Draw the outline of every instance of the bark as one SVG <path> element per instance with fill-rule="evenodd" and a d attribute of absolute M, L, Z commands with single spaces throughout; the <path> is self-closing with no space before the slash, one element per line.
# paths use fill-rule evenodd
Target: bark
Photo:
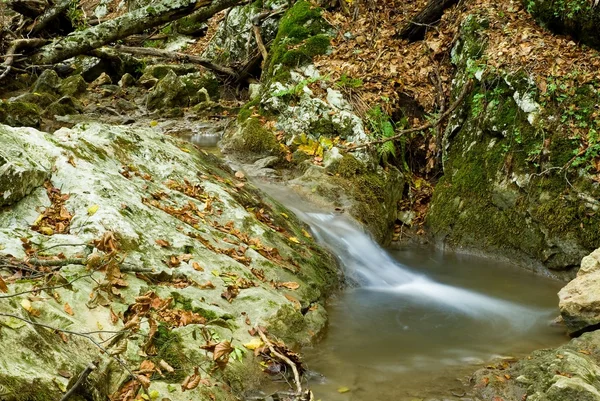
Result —
<path fill-rule="evenodd" d="M 213 15 L 221 11 L 231 7 L 245 2 L 244 0 L 215 0 L 209 6 L 198 9 L 188 16 L 181 19 L 180 23 L 179 32 L 183 34 L 187 34 L 187 33 L 183 26 L 194 26 L 201 23 L 208 21 Z"/>
<path fill-rule="evenodd" d="M 109 43 L 180 18 L 185 16 L 196 10 L 204 10 L 208 9 L 220 11 L 218 5 L 224 8 L 241 2 L 241 0 L 162 0 L 84 30 L 74 32 L 63 38 L 43 47 L 31 60 L 34 64 L 53 64 L 78 55 L 83 54 Z"/>
<path fill-rule="evenodd" d="M 165 58 L 178 61 L 184 61 L 200 65 L 218 74 L 227 78 L 231 78 L 238 80 L 239 77 L 237 72 L 227 67 L 212 63 L 210 60 L 196 56 L 182 53 L 168 51 L 159 49 L 150 48 L 134 47 L 118 46 L 114 48 L 115 51 L 133 55 Z"/>
<path fill-rule="evenodd" d="M 12 0 L 7 3 L 7 6 L 16 12 L 30 18 L 35 18 L 44 12 L 44 10 L 48 5 L 47 1 L 37 0 Z"/>
<path fill-rule="evenodd" d="M 26 47 L 35 47 L 43 45 L 47 41 L 43 39 L 19 39 L 12 42 L 10 47 L 5 57 L 5 61 L 0 67 L 0 80 L 7 76 L 10 71 L 11 71 L 15 56 L 18 49 Z"/>
<path fill-rule="evenodd" d="M 430 0 L 426 6 L 412 19 L 405 24 L 401 29 L 398 35 L 400 38 L 407 39 L 412 42 L 424 39 L 425 35 L 427 29 L 440 20 L 445 10 L 458 2 L 460 0 Z"/>

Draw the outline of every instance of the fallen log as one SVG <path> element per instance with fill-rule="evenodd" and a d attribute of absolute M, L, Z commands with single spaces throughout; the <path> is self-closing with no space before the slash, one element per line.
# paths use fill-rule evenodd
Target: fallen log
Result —
<path fill-rule="evenodd" d="M 53 64 L 78 55 L 83 54 L 112 42 L 183 17 L 197 10 L 209 9 L 215 13 L 234 4 L 239 3 L 243 0 L 160 0 L 150 5 L 125 14 L 113 19 L 80 31 L 76 31 L 43 47 L 30 61 L 35 64 Z"/>
<path fill-rule="evenodd" d="M 424 39 L 427 28 L 431 27 L 440 20 L 445 10 L 453 5 L 458 3 L 459 0 L 430 0 L 426 6 L 413 18 L 405 23 L 405 24 L 400 30 L 397 36 L 404 39 L 407 39 L 412 42 Z"/>
<path fill-rule="evenodd" d="M 239 74 L 231 68 L 216 64 L 207 59 L 198 56 L 152 48 L 133 47 L 121 46 L 115 46 L 111 50 L 138 56 L 144 56 L 164 58 L 176 61 L 183 61 L 199 65 L 216 73 L 227 78 L 233 79 L 237 81 L 239 78 Z"/>
<path fill-rule="evenodd" d="M 34 47 L 41 46 L 48 41 L 44 39 L 17 39 L 12 42 L 10 47 L 6 55 L 4 63 L 0 67 L 0 80 L 7 76 L 10 71 L 11 71 L 15 56 L 17 55 L 17 50 L 24 47 Z"/>
<path fill-rule="evenodd" d="M 244 3 L 247 0 L 216 0 L 209 6 L 198 9 L 189 15 L 182 18 L 178 28 L 180 33 L 185 34 L 191 34 L 191 32 L 182 27 L 198 26 L 197 25 L 207 21 L 215 14 L 230 7 Z"/>
<path fill-rule="evenodd" d="M 49 8 L 29 26 L 30 35 L 35 35 L 48 26 L 48 24 L 54 20 L 67 10 L 71 4 L 71 0 L 61 0 L 56 2 L 53 6 Z"/>
<path fill-rule="evenodd" d="M 26 17 L 35 18 L 42 14 L 48 5 L 47 1 L 39 0 L 10 0 L 5 4 L 14 11 Z"/>

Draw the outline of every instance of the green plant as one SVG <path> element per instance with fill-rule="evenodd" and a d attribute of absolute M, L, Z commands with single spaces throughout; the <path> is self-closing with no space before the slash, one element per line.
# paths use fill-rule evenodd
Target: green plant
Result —
<path fill-rule="evenodd" d="M 344 73 L 335 84 L 336 87 L 342 88 L 355 89 L 360 87 L 364 84 L 363 83 L 362 79 L 354 78 L 349 77 L 349 76 Z"/>
<path fill-rule="evenodd" d="M 369 110 L 366 114 L 366 119 L 368 127 L 373 137 L 377 139 L 384 139 L 392 137 L 395 135 L 395 125 L 388 114 L 378 105 Z M 387 163 L 390 158 L 394 158 L 396 155 L 396 145 L 392 140 L 381 143 L 377 148 L 378 154 L 380 159 L 383 163 Z"/>

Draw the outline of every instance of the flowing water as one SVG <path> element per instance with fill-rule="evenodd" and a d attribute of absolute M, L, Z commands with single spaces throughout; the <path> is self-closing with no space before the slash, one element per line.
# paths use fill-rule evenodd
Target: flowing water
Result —
<path fill-rule="evenodd" d="M 428 248 L 412 248 L 402 251 L 385 251 L 344 215 L 314 212 L 314 206 L 305 204 L 280 186 L 260 185 L 264 190 L 291 208 L 310 225 L 318 239 L 336 254 L 346 275 L 354 284 L 329 301 L 330 324 L 325 338 L 312 349 L 302 350 L 308 368 L 320 374 L 308 383 L 318 399 L 325 401 L 348 400 L 364 401 L 391 400 L 405 401 L 466 399 L 463 381 L 478 368 L 501 358 L 521 357 L 536 349 L 558 345 L 566 341 L 563 330 L 550 324 L 558 314 L 556 294 L 561 287 L 561 283 L 494 260 L 444 253 Z"/>
<path fill-rule="evenodd" d="M 316 347 L 304 351 L 308 367 L 324 376 L 310 384 L 316 396 L 324 400 L 383 400 L 460 399 L 465 394 L 458 379 L 463 379 L 479 367 L 495 358 L 522 356 L 536 349 L 558 345 L 565 341 L 562 329 L 550 326 L 552 319 L 558 314 L 556 293 L 560 287 L 559 283 L 492 260 L 446 254 L 425 248 L 386 252 L 342 216 L 330 214 L 303 214 L 320 239 L 335 251 L 346 272 L 359 285 L 341 293 L 329 303 L 330 325 L 326 338 Z"/>
<path fill-rule="evenodd" d="M 558 314 L 556 295 L 562 284 L 495 260 L 445 253 L 428 248 L 413 248 L 402 251 L 386 251 L 380 247 L 352 221 L 340 214 L 315 212 L 315 206 L 302 201 L 291 189 L 276 185 L 257 183 L 262 189 L 294 211 L 310 225 L 318 239 L 336 254 L 345 273 L 353 285 L 331 298 L 328 304 L 330 323 L 324 339 L 313 348 L 303 350 L 306 365 L 311 371 L 319 373 L 308 383 L 318 399 L 325 401 L 375 401 L 468 400 L 463 383 L 476 369 L 501 358 L 522 357 L 536 349 L 557 346 L 566 341 L 563 330 L 550 324 Z"/>

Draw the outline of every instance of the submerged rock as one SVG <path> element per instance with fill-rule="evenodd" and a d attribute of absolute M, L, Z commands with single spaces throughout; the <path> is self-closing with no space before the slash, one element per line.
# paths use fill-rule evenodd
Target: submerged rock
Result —
<path fill-rule="evenodd" d="M 255 340 L 247 330 L 260 324 L 291 346 L 309 343 L 325 327 L 326 313 L 320 303 L 338 282 L 338 271 L 334 259 L 305 234 L 307 227 L 298 221 L 291 212 L 258 192 L 252 185 L 235 178 L 232 171 L 215 158 L 196 150 L 193 146 L 152 130 L 84 123 L 71 129 L 62 128 L 51 135 L 32 129 L 0 128 L 2 143 L 14 143 L 15 151 L 3 156 L 10 166 L 32 159 L 44 166 L 38 170 L 30 160 L 31 180 L 22 179 L 20 196 L 11 195 L 11 203 L 33 191 L 15 204 L 0 209 L 0 257 L 21 260 L 27 256 L 23 243 L 46 250 L 47 257 L 60 254 L 69 259 L 92 253 L 92 260 L 108 260 L 111 249 L 116 250 L 121 269 L 108 275 L 107 266 L 66 265 L 56 272 L 58 282 L 77 279 L 69 286 L 38 292 L 32 299 L 25 294 L 0 300 L 0 347 L 19 351 L 5 353 L 0 364 L 0 381 L 5 400 L 60 399 L 70 380 L 74 380 L 90 361 L 99 360 L 99 367 L 82 390 L 93 400 L 104 400 L 129 381 L 128 373 L 84 337 L 68 336 L 62 338 L 55 332 L 29 325 L 7 314 L 90 335 L 119 356 L 131 370 L 163 362 L 174 370 L 162 369 L 162 375 L 151 376 L 148 391 L 174 401 L 210 398 L 232 401 L 241 390 L 255 386 L 266 378 L 256 358 L 243 345 Z M 58 194 L 63 205 L 60 214 L 70 225 L 59 234 L 31 227 L 41 224 L 40 211 L 52 205 L 47 193 Z M 167 315 L 154 308 L 133 327 L 134 333 L 104 343 L 132 319 L 132 312 L 150 295 L 157 303 L 167 299 Z M 200 346 L 232 339 L 230 360 L 218 370 L 211 352 L 201 350 Z M 181 382 L 199 366 L 207 384 L 182 393 Z M 8 283 L 9 294 L 30 290 L 33 283 L 7 280 L 10 272 L 0 271 Z M 49 178 L 51 189 L 34 187 Z"/>

